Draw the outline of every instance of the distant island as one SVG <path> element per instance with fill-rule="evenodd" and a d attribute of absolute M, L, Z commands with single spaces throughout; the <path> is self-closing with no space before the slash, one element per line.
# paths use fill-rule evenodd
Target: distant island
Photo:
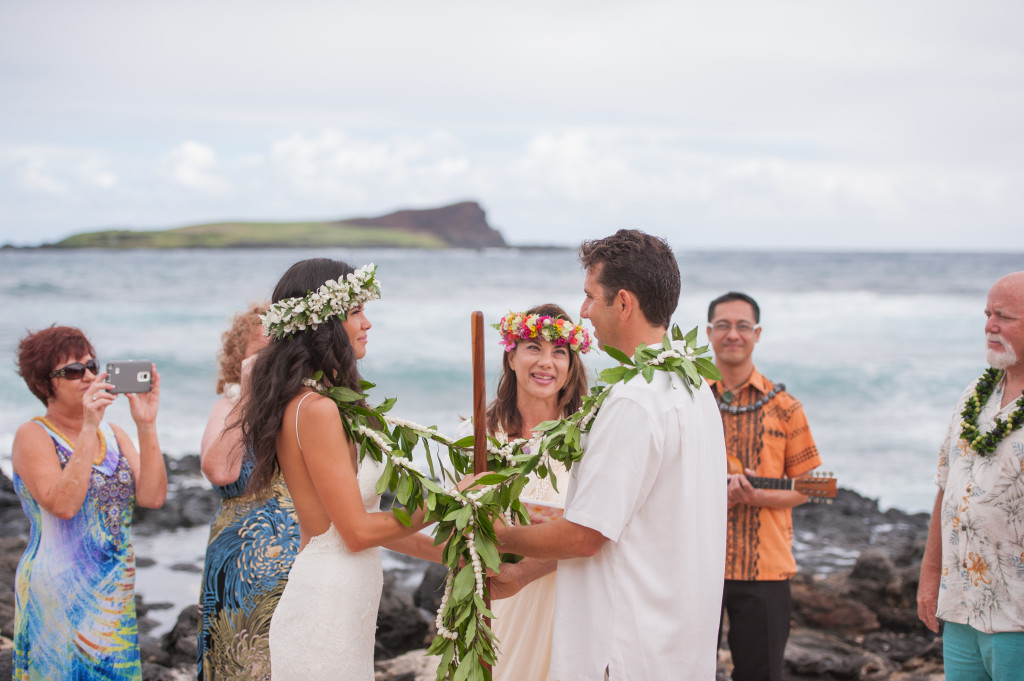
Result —
<path fill-rule="evenodd" d="M 253 248 L 276 247 L 347 247 L 468 248 L 507 247 L 504 237 L 487 223 L 485 212 L 477 202 L 469 201 L 433 209 L 403 210 L 379 217 L 313 222 L 227 222 L 195 225 L 163 230 L 109 230 L 81 233 L 52 244 L 44 244 L 41 248 L 64 249 L 87 248 L 122 249 L 145 248 Z"/>

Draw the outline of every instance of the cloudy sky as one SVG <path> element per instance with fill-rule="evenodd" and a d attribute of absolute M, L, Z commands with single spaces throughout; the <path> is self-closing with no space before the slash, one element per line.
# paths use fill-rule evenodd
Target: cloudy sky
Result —
<path fill-rule="evenodd" d="M 707 2 L 653 1 L 398 2 L 182 0 L 176 2 L 0 0 L 0 243 L 30 245 L 105 227 L 164 228 L 208 221 L 338 219 L 477 199 L 511 244 L 569 244 L 628 226 L 667 236 L 676 248 L 919 250 L 1024 250 L 1024 2 L 911 0 Z"/>

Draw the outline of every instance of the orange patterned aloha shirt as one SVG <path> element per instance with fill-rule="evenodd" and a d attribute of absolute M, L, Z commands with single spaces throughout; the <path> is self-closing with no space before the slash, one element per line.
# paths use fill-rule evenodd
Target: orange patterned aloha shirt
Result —
<path fill-rule="evenodd" d="M 801 403 L 785 391 L 781 391 L 760 408 L 746 413 L 732 414 L 722 411 L 727 453 L 739 459 L 744 469 L 753 469 L 759 477 L 778 478 L 799 476 L 821 465 L 820 457 L 809 428 Z M 797 571 L 792 549 L 793 526 L 791 509 L 771 509 L 738 503 L 729 510 L 725 580 L 789 580 Z M 775 385 L 755 370 L 747 382 L 735 395 L 732 404 L 740 407 L 753 404 L 772 390 Z M 720 383 L 712 380 L 711 385 L 718 398 L 722 389 Z"/>

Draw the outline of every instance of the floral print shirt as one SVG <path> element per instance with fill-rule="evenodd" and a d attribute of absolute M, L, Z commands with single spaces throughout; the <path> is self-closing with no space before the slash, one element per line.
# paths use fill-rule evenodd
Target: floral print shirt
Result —
<path fill-rule="evenodd" d="M 982 632 L 1024 632 L 1024 429 L 1014 431 L 999 443 L 994 453 L 980 456 L 961 438 L 961 413 L 977 382 L 975 380 L 961 396 L 942 445 L 936 482 L 944 491 L 941 509 L 942 563 L 937 615 L 942 620 L 968 625 Z M 983 434 L 992 430 L 996 416 L 1005 421 L 1016 408 L 1015 400 L 1001 408 L 1005 378 L 981 410 L 978 421 L 979 429 Z"/>

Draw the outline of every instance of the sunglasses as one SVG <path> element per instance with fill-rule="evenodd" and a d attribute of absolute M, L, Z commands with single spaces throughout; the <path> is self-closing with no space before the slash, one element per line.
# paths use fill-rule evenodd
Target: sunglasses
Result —
<path fill-rule="evenodd" d="M 76 362 L 50 372 L 50 378 L 61 377 L 71 380 L 75 380 L 83 378 L 87 369 L 95 375 L 99 373 L 99 365 L 97 360 L 93 358 L 84 363 Z"/>

